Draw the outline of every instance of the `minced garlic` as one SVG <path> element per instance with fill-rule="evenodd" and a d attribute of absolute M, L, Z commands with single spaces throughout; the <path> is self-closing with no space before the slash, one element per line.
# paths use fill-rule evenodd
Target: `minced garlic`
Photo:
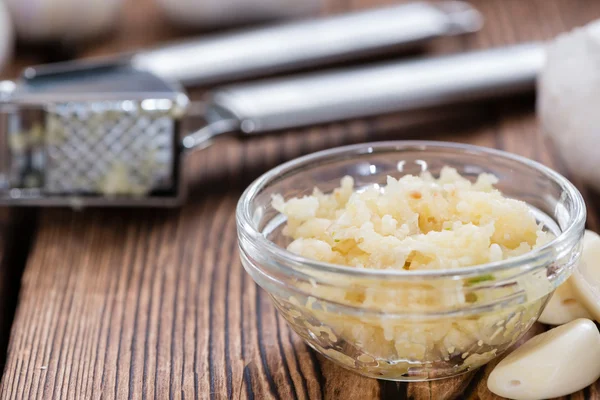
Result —
<path fill-rule="evenodd" d="M 475 184 L 459 175 L 455 169 L 444 167 L 438 180 L 426 171 L 420 177 L 408 175 L 398 179 L 388 177 L 386 186 L 376 186 L 355 192 L 352 177 L 343 177 L 340 187 L 331 194 L 324 194 L 315 187 L 312 195 L 286 201 L 279 195 L 273 196 L 273 207 L 288 218 L 284 234 L 294 239 L 288 246 L 288 250 L 311 259 L 360 268 L 416 270 L 458 268 L 502 260 L 525 253 L 551 239 L 551 235 L 541 229 L 526 203 L 505 197 L 493 187 L 498 178 L 488 174 L 480 174 Z"/>
<path fill-rule="evenodd" d="M 358 268 L 414 271 L 459 268 L 503 260 L 525 253 L 550 241 L 553 236 L 543 230 L 526 203 L 505 197 L 494 186 L 498 181 L 495 176 L 482 173 L 474 183 L 459 175 L 455 169 L 445 167 L 437 179 L 427 172 L 417 176 L 408 175 L 398 179 L 388 177 L 386 185 L 355 189 L 353 179 L 344 177 L 339 188 L 327 195 L 315 188 L 311 196 L 286 200 L 277 194 L 273 198 L 273 207 L 288 218 L 282 233 L 292 239 L 288 246 L 289 251 L 310 259 Z M 460 279 L 445 279 L 421 281 L 364 279 L 350 276 L 342 282 L 339 277 L 331 277 L 327 272 L 314 271 L 315 280 L 298 284 L 303 291 L 312 295 L 303 299 L 280 299 L 277 305 L 284 316 L 309 343 L 331 358 L 371 376 L 399 379 L 416 369 L 451 375 L 483 364 L 515 342 L 534 322 L 551 289 L 527 298 L 526 303 L 483 314 L 469 314 L 444 317 L 444 312 L 459 310 L 496 300 L 511 293 L 514 288 L 470 291 L 468 287 L 497 278 L 490 274 L 464 281 Z M 336 310 L 334 304 L 348 306 L 361 312 L 350 314 Z M 520 279 L 525 291 L 533 284 L 525 278 Z M 421 319 L 425 314 L 438 316 Z M 398 314 L 415 316 L 398 318 Z"/>

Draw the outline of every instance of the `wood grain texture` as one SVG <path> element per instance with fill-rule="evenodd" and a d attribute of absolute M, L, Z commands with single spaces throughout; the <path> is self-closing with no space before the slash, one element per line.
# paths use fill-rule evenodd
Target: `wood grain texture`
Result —
<path fill-rule="evenodd" d="M 17 312 L 12 329 L 7 362 L 0 389 L 1 398 L 44 399 L 203 399 L 207 398 L 256 399 L 282 398 L 289 399 L 450 399 L 454 398 L 493 399 L 484 381 L 492 366 L 454 379 L 430 383 L 400 384 L 363 378 L 333 365 L 308 348 L 275 312 L 267 295 L 246 275 L 238 259 L 234 209 L 242 190 L 256 176 L 279 163 L 302 154 L 347 143 L 381 139 L 424 138 L 459 141 L 506 149 L 539 160 L 568 174 L 540 133 L 533 115 L 533 97 L 524 97 L 497 102 L 440 110 L 434 114 L 386 117 L 337 124 L 243 142 L 226 140 L 189 160 L 186 166 L 191 189 L 189 202 L 179 210 L 87 210 L 79 213 L 66 210 L 42 210 L 23 279 Z M 581 0 L 473 0 L 487 18 L 486 28 L 477 36 L 440 41 L 433 46 L 437 52 L 487 47 L 545 38 L 600 16 L 600 3 Z M 95 48 L 89 55 L 129 49 L 178 35 L 167 29 L 149 1 L 132 1 L 120 37 Z M 375 5 L 374 0 L 330 1 L 327 8 L 336 12 Z M 571 397 L 600 399 L 596 386 Z M 142 6 L 150 17 L 143 19 L 135 10 Z M 590 207 L 591 224 L 595 223 L 596 208 Z M 538 323 L 530 334 L 546 329 Z"/>

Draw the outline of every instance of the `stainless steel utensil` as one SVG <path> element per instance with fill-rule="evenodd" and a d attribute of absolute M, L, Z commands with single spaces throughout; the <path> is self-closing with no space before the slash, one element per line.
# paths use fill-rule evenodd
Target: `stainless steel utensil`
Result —
<path fill-rule="evenodd" d="M 135 68 L 153 73 L 161 78 L 185 85 L 210 84 L 294 70 L 299 68 L 355 59 L 359 57 L 387 53 L 416 46 L 437 37 L 463 34 L 477 31 L 482 27 L 483 19 L 479 12 L 467 3 L 460 1 L 441 1 L 433 3 L 417 2 L 350 13 L 331 17 L 285 24 L 259 29 L 215 36 L 133 54 L 129 60 Z"/>
<path fill-rule="evenodd" d="M 417 45 L 436 37 L 477 31 L 482 23 L 480 14 L 467 4 L 458 0 L 434 3 L 420 2 L 222 35 L 98 61 L 54 64 L 26 69 L 20 82 L 0 82 L 0 204 L 31 205 L 125 205 L 158 206 L 178 204 L 183 197 L 185 187 L 180 176 L 183 147 L 181 143 L 181 120 L 185 117 L 189 101 L 180 84 L 208 84 L 319 65 Z M 233 130 L 235 126 L 210 115 L 212 131 Z"/>
<path fill-rule="evenodd" d="M 230 86 L 215 90 L 206 110 L 207 127 L 188 135 L 180 135 L 180 124 L 186 113 L 188 98 L 177 81 L 203 83 L 234 77 L 254 75 L 264 70 L 260 60 L 272 53 L 271 70 L 283 70 L 308 63 L 319 64 L 347 53 L 361 54 L 365 48 L 376 49 L 375 43 L 343 48 L 332 46 L 328 55 L 326 46 L 315 52 L 309 51 L 308 43 L 321 35 L 303 38 L 303 44 L 285 57 L 274 57 L 281 47 L 262 48 L 263 57 L 257 57 L 245 67 L 220 68 L 220 61 L 213 64 L 214 71 L 201 69 L 196 76 L 191 70 L 173 65 L 160 70 L 160 58 L 151 52 L 98 63 L 55 65 L 27 69 L 21 82 L 0 84 L 0 134 L 0 173 L 0 203 L 19 205 L 122 206 L 167 206 L 179 204 L 185 196 L 185 186 L 181 179 L 182 157 L 185 153 L 206 147 L 218 135 L 228 133 L 252 134 L 386 112 L 446 103 L 531 89 L 544 52 L 538 44 L 415 61 L 401 62 Z M 462 3 L 447 3 L 462 22 L 469 13 Z M 413 14 L 441 9 L 423 3 L 411 8 Z M 189 51 L 181 47 L 179 59 L 181 65 L 187 64 Z M 409 41 L 405 35 L 400 42 Z M 459 4 L 463 8 L 456 14 Z"/>
<path fill-rule="evenodd" d="M 29 85 L 39 85 L 29 93 L 26 85 L 13 92 L 10 102 L 4 105 L 0 123 L 8 128 L 9 133 L 0 160 L 4 178 L 0 199 L 2 204 L 91 206 L 95 205 L 148 206 L 165 206 L 179 204 L 183 198 L 185 186 L 180 177 L 182 155 L 208 146 L 216 136 L 230 133 L 253 134 L 338 120 L 485 98 L 533 90 L 536 75 L 545 60 L 544 49 L 539 43 L 420 60 L 388 63 L 373 66 L 230 86 L 215 90 L 206 110 L 207 127 L 180 139 L 176 133 L 188 99 L 183 92 L 151 74 L 129 71 L 129 65 L 118 71 L 98 66 L 89 85 L 94 91 L 94 97 L 84 101 L 72 91 L 62 94 L 61 101 L 47 104 L 49 98 L 56 99 L 57 89 L 40 78 Z M 126 100 L 114 96 L 112 85 L 122 86 L 129 94 Z M 115 75 L 125 78 L 129 72 L 137 78 L 117 80 Z M 41 100 L 45 108 L 36 107 L 32 99 Z"/>

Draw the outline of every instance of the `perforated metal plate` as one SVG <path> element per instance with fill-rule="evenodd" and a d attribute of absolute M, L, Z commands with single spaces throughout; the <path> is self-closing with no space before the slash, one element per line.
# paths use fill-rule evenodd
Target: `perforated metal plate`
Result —
<path fill-rule="evenodd" d="M 48 108 L 46 119 L 46 164 L 43 186 L 47 193 L 70 193 L 137 194 L 142 195 L 153 190 L 167 190 L 174 186 L 174 163 L 176 127 L 173 117 L 169 115 L 170 109 L 170 100 L 150 100 L 136 101 L 126 100 L 83 103 L 71 103 L 55 104 Z M 160 101 L 168 103 L 160 105 Z"/>

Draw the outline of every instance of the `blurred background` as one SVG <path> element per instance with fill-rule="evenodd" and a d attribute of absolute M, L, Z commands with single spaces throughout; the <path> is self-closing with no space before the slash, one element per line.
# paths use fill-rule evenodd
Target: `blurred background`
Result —
<path fill-rule="evenodd" d="M 205 33 L 285 19 L 315 16 L 320 14 L 330 6 L 324 0 L 209 0 L 205 1 L 183 0 L 92 0 L 86 1 L 64 0 L 1 0 L 0 5 L 0 65 L 4 65 L 3 76 L 12 76 L 19 67 L 5 68 L 15 58 L 20 65 L 21 59 L 29 58 L 33 62 L 55 62 L 77 57 L 83 57 L 125 51 L 156 44 L 173 39 L 193 36 Z"/>
<path fill-rule="evenodd" d="M 90 0 L 0 0 L 0 79 L 15 79 L 26 66 L 129 53 L 181 40 L 200 39 L 238 30 L 250 30 L 270 24 L 280 24 L 292 20 L 333 15 L 409 2 L 384 0 Z M 223 175 L 232 175 L 244 185 L 269 167 L 301 154 L 338 145 L 370 140 L 393 139 L 442 139 L 449 134 L 451 139 L 498 147 L 493 138 L 481 134 L 481 128 L 500 115 L 530 120 L 534 109 L 534 95 L 532 87 L 508 101 L 439 107 L 432 112 L 388 113 L 381 119 L 355 119 L 318 128 L 302 129 L 301 137 L 294 132 L 284 131 L 275 140 L 264 138 L 233 145 L 230 140 L 222 140 L 215 146 L 223 149 L 209 152 L 191 162 L 188 180 L 198 183 L 201 191 L 205 183 L 223 182 Z M 439 37 L 423 46 L 406 51 L 389 50 L 375 55 L 363 55 L 333 66 L 350 66 L 389 60 L 409 59 L 549 39 L 561 32 L 586 23 L 598 16 L 589 10 L 590 0 L 507 0 L 501 1 L 473 0 L 468 3 L 481 12 L 485 22 L 481 30 L 472 34 Z M 214 85 L 190 85 L 186 88 L 192 100 L 203 99 L 206 91 Z M 189 131 L 203 125 L 203 119 L 189 118 Z M 321 70 L 331 68 L 330 64 L 302 69 Z M 237 170 L 243 163 L 233 162 L 243 155 L 246 168 Z M 318 32 L 305 32 L 307 36 L 318 36 Z M 222 159 L 222 151 L 234 156 Z M 411 21 L 398 20 L 399 26 Z M 175 60 L 185 66 L 186 59 Z M 546 157 L 547 152 L 541 151 L 541 158 Z M 536 134 L 530 140 L 540 140 Z M 269 77 L 268 71 L 259 75 Z M 527 146 L 535 150 L 540 146 Z M 225 82 L 240 80 L 233 78 Z"/>

